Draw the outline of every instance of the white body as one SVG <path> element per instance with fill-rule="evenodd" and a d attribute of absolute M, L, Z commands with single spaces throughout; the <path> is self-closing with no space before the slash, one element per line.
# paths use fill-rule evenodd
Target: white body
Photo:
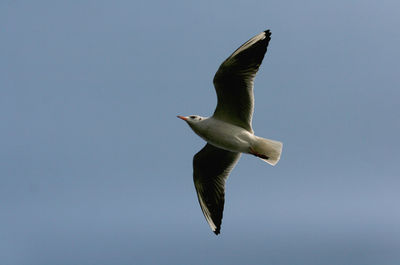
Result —
<path fill-rule="evenodd" d="M 209 143 L 219 148 L 233 152 L 252 154 L 258 153 L 259 155 L 268 157 L 268 159 L 258 156 L 264 161 L 274 166 L 279 161 L 282 149 L 282 143 L 280 142 L 267 139 L 256 136 L 252 133 L 240 127 L 220 120 L 213 117 L 208 118 L 203 118 L 194 122 L 188 121 L 189 126 L 191 127 L 196 134 Z"/>
<path fill-rule="evenodd" d="M 192 124 L 188 123 L 194 132 L 206 141 L 211 144 L 217 147 L 233 152 L 248 153 L 250 152 L 250 148 L 256 140 L 256 136 L 255 135 L 240 127 L 218 120 L 214 118 L 210 117 L 198 122 Z"/>

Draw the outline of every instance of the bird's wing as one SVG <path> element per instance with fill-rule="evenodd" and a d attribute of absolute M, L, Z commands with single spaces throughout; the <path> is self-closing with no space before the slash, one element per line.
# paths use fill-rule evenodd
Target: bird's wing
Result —
<path fill-rule="evenodd" d="M 217 95 L 218 101 L 213 117 L 236 125 L 252 132 L 252 128 L 251 124 L 254 105 L 253 88 L 253 82 L 256 74 L 261 64 L 267 49 L 271 34 L 268 29 L 252 38 L 241 46 L 229 57 L 222 63 L 215 75 L 213 80 Z"/>
<path fill-rule="evenodd" d="M 218 235 L 220 232 L 221 223 L 223 214 L 225 187 L 225 182 L 230 172 L 236 164 L 240 156 L 240 153 L 232 152 L 221 149 L 207 143 L 194 157 L 193 161 L 194 175 L 194 183 L 201 208 L 207 221 L 214 233 Z"/>

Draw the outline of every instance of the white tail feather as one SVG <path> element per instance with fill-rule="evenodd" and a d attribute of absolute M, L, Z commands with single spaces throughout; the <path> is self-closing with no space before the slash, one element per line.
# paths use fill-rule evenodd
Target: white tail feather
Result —
<path fill-rule="evenodd" d="M 256 153 L 255 155 L 259 157 L 259 158 L 273 166 L 277 164 L 280 158 L 283 144 L 281 142 L 263 138 L 259 137 L 256 136 L 256 140 L 252 146 L 252 150 Z M 263 158 L 266 157 L 268 158 Z"/>

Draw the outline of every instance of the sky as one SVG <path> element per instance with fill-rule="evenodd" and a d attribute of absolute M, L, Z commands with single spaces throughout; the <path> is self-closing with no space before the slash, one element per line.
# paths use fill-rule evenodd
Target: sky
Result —
<path fill-rule="evenodd" d="M 400 61 L 400 2 L 395 0 L 281 1 L 276 0 L 132 1 L 52 1 L 0 0 L 0 263 L 6 265 L 89 264 L 291 264 L 344 264 L 400 264 L 400 139 L 400 83 L 399 79 Z M 266 29 L 271 29 L 272 37 L 266 56 L 255 80 L 255 109 L 253 127 L 257 135 L 284 142 L 283 153 L 279 164 L 273 167 L 252 156 L 243 155 L 227 181 L 224 216 L 220 236 L 215 236 L 206 223 L 197 200 L 192 178 L 192 158 L 205 144 L 176 115 L 211 115 L 217 102 L 212 79 L 221 62 L 248 39 Z"/>

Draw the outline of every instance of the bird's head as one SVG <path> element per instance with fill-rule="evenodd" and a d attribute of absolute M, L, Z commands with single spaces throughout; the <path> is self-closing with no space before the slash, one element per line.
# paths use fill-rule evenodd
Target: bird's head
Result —
<path fill-rule="evenodd" d="M 185 121 L 189 124 L 194 124 L 201 121 L 205 119 L 206 118 L 196 115 L 184 116 L 180 116 L 178 115 L 177 117 Z"/>

